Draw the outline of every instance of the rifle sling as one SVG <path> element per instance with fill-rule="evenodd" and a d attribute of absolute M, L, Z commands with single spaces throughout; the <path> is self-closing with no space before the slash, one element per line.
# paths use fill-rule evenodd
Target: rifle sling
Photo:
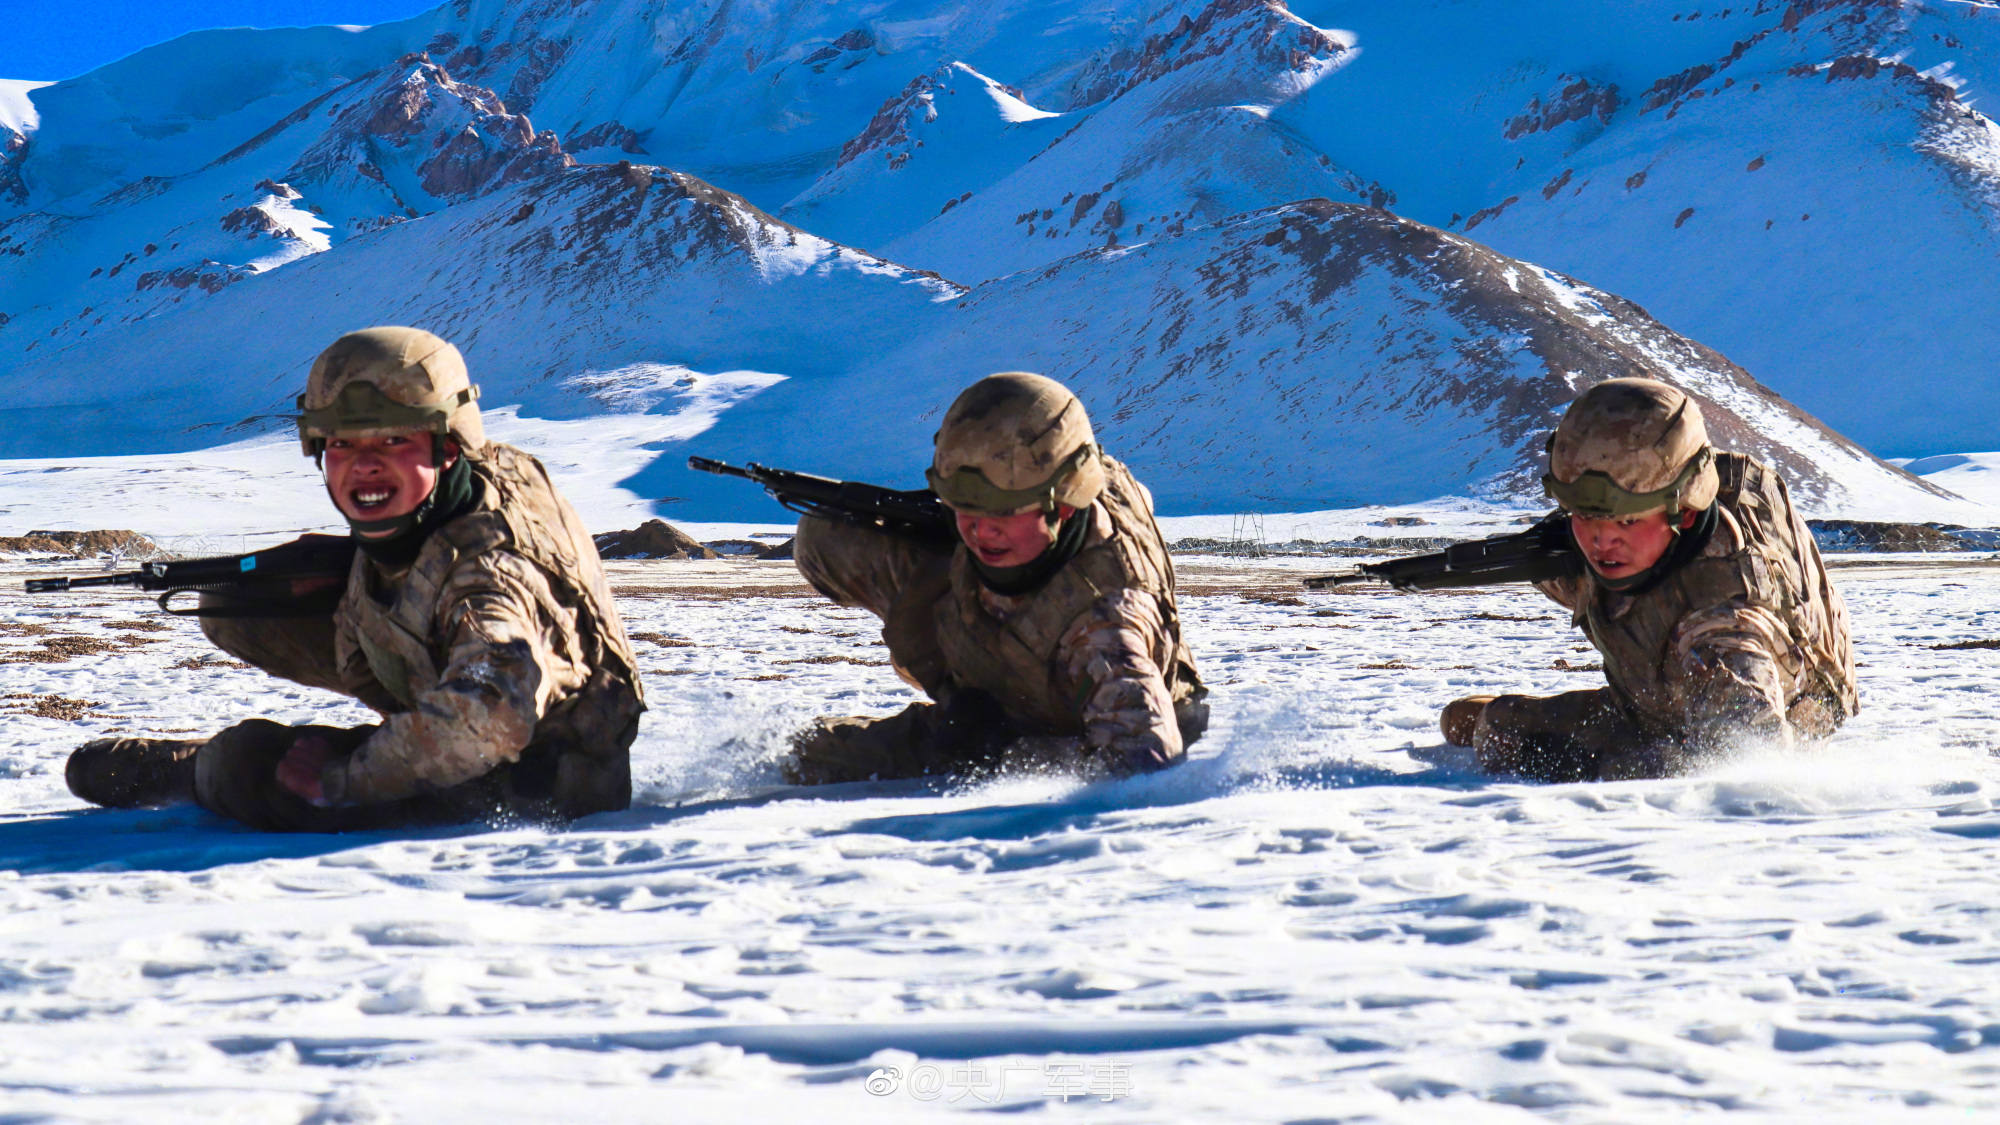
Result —
<path fill-rule="evenodd" d="M 342 597 L 345 587 L 337 586 L 297 596 L 252 597 L 214 588 L 179 587 L 162 593 L 156 600 L 162 611 L 177 617 L 231 618 L 240 619 L 294 619 L 332 616 Z M 169 603 L 173 598 L 189 592 L 210 600 L 211 604 L 199 604 L 189 609 L 175 609 Z"/>

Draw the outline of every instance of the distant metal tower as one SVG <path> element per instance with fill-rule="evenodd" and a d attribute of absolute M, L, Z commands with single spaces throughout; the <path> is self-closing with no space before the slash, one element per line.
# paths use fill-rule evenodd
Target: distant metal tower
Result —
<path fill-rule="evenodd" d="M 1241 513 L 1233 516 L 1231 536 L 1227 553 L 1231 555 L 1262 558 L 1267 554 L 1261 515 L 1256 513 Z"/>

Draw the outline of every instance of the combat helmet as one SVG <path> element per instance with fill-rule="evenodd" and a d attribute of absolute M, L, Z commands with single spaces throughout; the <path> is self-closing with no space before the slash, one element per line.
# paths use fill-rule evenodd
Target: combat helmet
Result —
<path fill-rule="evenodd" d="M 452 344 L 426 330 L 383 325 L 344 334 L 318 356 L 311 367 L 305 392 L 296 399 L 301 412 L 296 418 L 303 453 L 318 460 L 333 435 L 364 436 L 420 429 L 433 434 L 433 462 L 442 465 L 444 437 L 452 437 L 466 456 L 476 459 L 485 444 L 476 386 L 470 383 L 464 357 Z"/>
<path fill-rule="evenodd" d="M 1087 414 L 1076 396 L 1056 381 L 1026 372 L 1005 372 L 983 378 L 961 393 L 946 413 L 935 439 L 934 464 L 925 477 L 943 502 L 958 512 L 1003 516 L 1037 509 L 1053 522 L 1059 507 L 1087 508 L 1106 487 L 1106 474 Z"/>
<path fill-rule="evenodd" d="M 1548 443 L 1549 471 L 1543 478 L 1544 490 L 1570 514 L 1590 519 L 1628 518 L 1663 510 L 1669 514 L 1707 509 L 1717 497 L 1719 479 L 1699 404 L 1683 391 L 1665 383 L 1645 378 L 1616 378 L 1594 385 L 1573 401 Z"/>

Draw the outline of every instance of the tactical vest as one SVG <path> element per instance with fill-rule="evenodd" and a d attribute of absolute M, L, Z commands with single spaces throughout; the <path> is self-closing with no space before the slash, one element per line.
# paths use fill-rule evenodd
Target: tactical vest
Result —
<path fill-rule="evenodd" d="M 1199 734 L 1207 713 L 1201 701 L 1206 695 L 1181 632 L 1173 567 L 1145 492 L 1124 466 L 1106 457 L 1107 487 L 1092 507 L 1093 524 L 1081 550 L 1042 587 L 1029 595 L 1005 623 L 995 620 L 981 605 L 979 580 L 968 549 L 962 543 L 949 555 L 941 555 L 907 584 L 885 622 L 884 637 L 898 670 L 940 700 L 954 690 L 981 689 L 995 697 L 1018 727 L 1035 734 L 1078 735 L 1084 733 L 1083 709 L 1087 699 L 1073 696 L 1058 686 L 1062 671 L 1058 650 L 1064 633 L 1098 601 L 1120 590 L 1139 590 L 1154 595 L 1173 649 L 1163 673 L 1185 737 Z"/>
<path fill-rule="evenodd" d="M 552 700 L 517 762 L 501 765 L 476 783 L 508 805 L 571 817 L 628 807 L 631 787 L 628 750 L 644 707 L 635 657 L 623 630 L 596 549 L 579 516 L 559 494 L 536 458 L 506 445 L 488 444 L 471 466 L 484 485 L 482 506 L 434 531 L 406 572 L 389 584 L 364 553 L 358 553 L 337 618 L 337 646 L 357 648 L 378 681 L 407 708 L 436 683 L 450 658 L 439 596 L 459 561 L 497 551 L 511 552 L 542 571 L 547 587 L 539 613 L 555 620 L 574 619 L 588 678 L 579 689 Z"/>
<path fill-rule="evenodd" d="M 1708 549 L 1670 575 L 1659 586 L 1635 598 L 1625 598 L 1591 582 L 1574 619 L 1602 655 L 1607 682 L 1621 706 L 1642 723 L 1662 732 L 1675 731 L 1682 723 L 1681 702 L 1672 690 L 1675 628 L 1689 615 L 1729 603 L 1766 608 L 1787 628 L 1790 649 L 1778 654 L 1786 681 L 1788 717 L 1804 734 L 1826 736 L 1859 709 L 1849 623 L 1843 600 L 1831 584 L 1810 533 L 1793 508 L 1782 479 L 1763 464 L 1744 455 L 1723 453 L 1715 459 L 1719 476 L 1718 523 Z"/>

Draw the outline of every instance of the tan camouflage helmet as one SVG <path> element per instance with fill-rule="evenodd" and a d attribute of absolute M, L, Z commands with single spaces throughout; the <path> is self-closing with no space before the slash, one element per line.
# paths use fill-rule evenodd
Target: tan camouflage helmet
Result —
<path fill-rule="evenodd" d="M 1702 511 L 1715 502 L 1719 481 L 1699 404 L 1684 392 L 1663 382 L 1641 378 L 1617 378 L 1593 386 L 1573 401 L 1549 441 L 1549 473 L 1542 478 L 1546 492 L 1570 514 L 1593 519 L 1628 518 L 1656 511 Z"/>
<path fill-rule="evenodd" d="M 925 476 L 942 501 L 958 512 L 1001 515 L 1037 510 L 1052 516 L 1060 504 L 1079 509 L 1089 506 L 1105 488 L 1106 476 L 1088 417 L 1079 399 L 1061 384 L 1037 374 L 1005 372 L 983 378 L 964 391 L 949 408 L 935 439 L 934 464 Z"/>
<path fill-rule="evenodd" d="M 371 327 L 343 335 L 317 357 L 310 371 L 305 392 L 298 397 L 297 424 L 304 454 L 318 458 L 332 436 L 362 437 L 424 429 L 438 438 L 452 436 L 467 456 L 476 457 L 486 442 L 478 405 L 479 389 L 469 381 L 466 364 L 460 352 L 450 343 L 429 332 L 411 327 Z M 434 442 L 437 458 L 442 459 L 442 441 Z"/>

